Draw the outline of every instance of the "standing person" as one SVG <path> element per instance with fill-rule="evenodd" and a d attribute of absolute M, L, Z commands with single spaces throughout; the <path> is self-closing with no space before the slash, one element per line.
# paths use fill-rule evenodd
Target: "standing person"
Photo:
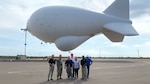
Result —
<path fill-rule="evenodd" d="M 55 65 L 54 54 L 52 54 L 51 58 L 49 60 L 49 68 L 48 81 L 49 81 L 49 78 L 51 74 L 51 79 L 50 80 L 53 80 L 52 76 L 53 78 L 54 65 Z"/>
<path fill-rule="evenodd" d="M 87 60 L 86 66 L 87 64 L 87 78 L 89 78 L 90 66 L 93 62 L 87 55 L 86 62 Z"/>
<path fill-rule="evenodd" d="M 76 56 L 75 59 L 74 64 L 74 68 L 75 74 L 74 72 L 75 78 L 75 79 L 78 78 L 78 71 L 80 68 L 80 64 Z"/>
<path fill-rule="evenodd" d="M 82 76 L 81 80 L 87 80 L 87 76 L 85 75 L 87 75 L 86 70 L 87 66 L 86 68 L 86 63 L 87 63 L 85 58 L 86 57 L 82 56 L 81 64 L 82 70 Z"/>
<path fill-rule="evenodd" d="M 65 65 L 67 74 L 68 80 L 70 77 L 73 78 L 72 73 L 73 62 L 72 61 L 70 58 L 70 56 L 67 57 L 69 58 L 65 61 Z"/>
<path fill-rule="evenodd" d="M 74 64 L 75 59 L 73 53 L 71 53 L 71 58 L 70 58 Z M 72 73 L 74 79 L 74 68 L 72 68 Z"/>
<path fill-rule="evenodd" d="M 62 59 L 62 55 L 60 53 L 59 58 L 57 61 L 57 80 L 62 79 L 61 77 L 62 75 L 63 63 Z"/>

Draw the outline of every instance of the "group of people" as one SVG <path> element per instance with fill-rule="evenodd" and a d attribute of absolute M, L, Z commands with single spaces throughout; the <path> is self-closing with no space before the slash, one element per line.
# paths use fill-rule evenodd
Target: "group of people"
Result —
<path fill-rule="evenodd" d="M 75 56 L 74 58 L 73 54 L 71 54 L 71 58 L 69 55 L 67 58 L 67 59 L 64 64 L 65 64 L 64 68 L 66 69 L 68 79 L 78 79 L 78 72 L 80 68 L 80 64 L 81 66 L 82 76 L 81 80 L 87 80 L 87 78 L 89 78 L 90 65 L 94 62 L 87 56 L 87 57 L 82 56 L 81 62 L 80 60 L 79 62 L 78 57 Z M 48 81 L 51 80 L 53 80 L 53 75 L 55 64 L 56 62 L 57 68 L 57 80 L 62 79 L 62 75 L 63 65 L 62 54 L 61 56 L 60 54 L 58 59 L 54 59 L 54 54 L 52 54 L 51 58 L 48 60 L 49 66 Z"/>

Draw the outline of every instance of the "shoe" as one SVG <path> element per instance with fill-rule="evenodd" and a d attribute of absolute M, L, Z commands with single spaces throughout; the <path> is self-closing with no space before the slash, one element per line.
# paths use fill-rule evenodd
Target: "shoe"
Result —
<path fill-rule="evenodd" d="M 49 80 L 50 79 L 46 80 L 49 81 Z"/>
<path fill-rule="evenodd" d="M 70 79 L 70 76 L 68 76 L 68 79 Z"/>
<path fill-rule="evenodd" d="M 51 80 L 53 80 L 52 78 Z"/>

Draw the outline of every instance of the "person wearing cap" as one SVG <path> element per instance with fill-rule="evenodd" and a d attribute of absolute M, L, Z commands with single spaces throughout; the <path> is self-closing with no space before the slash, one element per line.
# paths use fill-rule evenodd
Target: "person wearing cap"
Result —
<path fill-rule="evenodd" d="M 93 62 L 88 56 L 86 57 L 87 63 L 86 62 L 87 70 L 87 78 L 89 78 L 90 66 Z"/>
<path fill-rule="evenodd" d="M 70 58 L 74 64 L 75 60 L 73 53 L 71 53 L 71 58 Z M 72 66 L 72 73 L 74 79 L 74 68 Z"/>
<path fill-rule="evenodd" d="M 65 60 L 65 65 L 67 74 L 68 80 L 70 77 L 73 78 L 72 73 L 73 62 L 70 58 L 70 56 L 68 56 L 66 62 Z"/>
<path fill-rule="evenodd" d="M 52 76 L 53 78 L 54 65 L 55 65 L 54 54 L 52 54 L 52 55 L 48 62 L 49 64 L 49 69 L 48 78 L 48 82 L 51 75 L 51 79 L 49 80 L 53 80 Z"/>
<path fill-rule="evenodd" d="M 75 79 L 78 78 L 78 71 L 80 68 L 80 64 L 77 58 L 77 56 L 75 57 L 74 66 L 74 70 L 75 74 L 74 72 Z"/>
<path fill-rule="evenodd" d="M 57 62 L 57 80 L 62 79 L 61 77 L 62 75 L 63 66 L 62 55 L 60 54 L 58 59 Z"/>
<path fill-rule="evenodd" d="M 85 75 L 87 75 L 86 70 L 87 72 L 86 68 L 87 70 L 86 63 L 87 63 L 85 57 L 83 55 L 81 61 L 81 65 L 82 69 L 81 67 L 82 71 L 82 76 L 81 80 L 87 80 L 87 76 Z"/>

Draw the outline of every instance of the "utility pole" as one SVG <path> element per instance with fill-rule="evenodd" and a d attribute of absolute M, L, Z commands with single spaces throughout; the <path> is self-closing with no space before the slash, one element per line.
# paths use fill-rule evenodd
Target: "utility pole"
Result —
<path fill-rule="evenodd" d="M 24 54 L 26 57 L 26 50 L 27 42 L 26 44 L 27 38 L 27 28 L 25 29 L 20 29 L 23 30 L 25 32 L 25 36 L 24 45 L 25 46 L 24 49 Z"/>

